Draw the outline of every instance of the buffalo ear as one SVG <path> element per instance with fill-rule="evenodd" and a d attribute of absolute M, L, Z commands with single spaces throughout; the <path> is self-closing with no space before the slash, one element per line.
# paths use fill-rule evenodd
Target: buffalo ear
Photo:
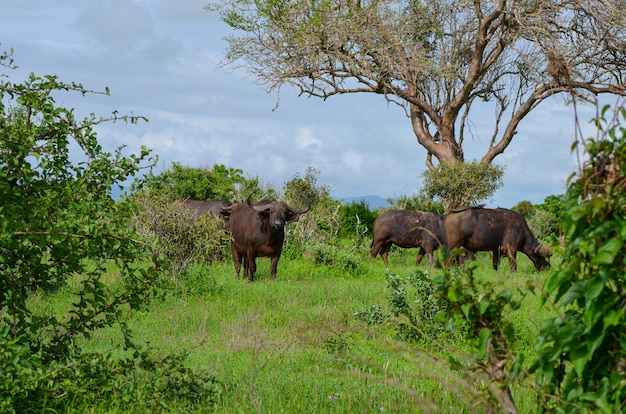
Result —
<path fill-rule="evenodd" d="M 288 212 L 287 211 L 286 217 L 286 221 L 291 222 L 295 222 L 299 221 L 300 215 L 301 214 L 295 214 Z"/>

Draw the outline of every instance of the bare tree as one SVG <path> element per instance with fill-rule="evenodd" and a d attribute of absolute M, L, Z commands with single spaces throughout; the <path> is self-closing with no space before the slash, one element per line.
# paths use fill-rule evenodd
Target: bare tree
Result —
<path fill-rule="evenodd" d="M 226 38 L 229 48 L 224 64 L 229 67 L 247 69 L 269 93 L 287 85 L 294 86 L 301 94 L 326 99 L 334 95 L 366 92 L 384 95 L 387 100 L 403 108 L 410 119 L 417 140 L 427 151 L 426 165 L 434 169 L 433 156 L 441 163 L 465 162 L 463 147 L 470 117 L 476 102 L 486 102 L 495 108 L 495 119 L 489 147 L 480 162 L 490 163 L 510 145 L 521 120 L 546 99 L 557 94 L 568 94 L 575 100 L 593 100 L 603 93 L 626 95 L 626 24 L 621 13 L 626 5 L 625 0 L 535 0 L 517 1 L 423 0 L 419 1 L 367 0 L 256 0 L 224 0 L 205 7 L 210 10 L 219 11 L 223 20 L 235 30 L 235 34 Z"/>

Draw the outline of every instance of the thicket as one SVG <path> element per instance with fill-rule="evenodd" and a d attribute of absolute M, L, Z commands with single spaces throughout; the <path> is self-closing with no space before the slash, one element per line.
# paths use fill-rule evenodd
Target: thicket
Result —
<path fill-rule="evenodd" d="M 144 189 L 127 200 L 132 210 L 132 224 L 137 232 L 153 246 L 154 254 L 162 256 L 168 264 L 169 273 L 173 276 L 185 273 L 190 265 L 195 262 L 207 264 L 215 260 L 221 260 L 226 254 L 230 236 L 225 223 L 221 217 L 216 217 L 207 214 L 197 217 L 194 212 L 175 201 L 180 198 L 168 196 L 169 192 L 159 192 L 158 196 L 154 196 L 154 189 Z"/>
<path fill-rule="evenodd" d="M 131 402 L 154 412 L 165 412 L 172 402 L 186 400 L 190 406 L 214 404 L 219 393 L 218 383 L 211 374 L 193 372 L 185 366 L 183 353 L 156 358 L 149 348 L 137 344 L 127 324 L 128 312 L 146 308 L 151 299 L 161 294 L 161 257 L 150 255 L 151 249 L 128 225 L 129 204 L 114 201 L 112 190 L 155 163 L 146 148 L 139 154 L 126 154 L 122 147 L 109 154 L 98 142 L 95 130 L 104 123 L 122 122 L 131 124 L 142 121 L 143 117 L 112 115 L 106 119 L 92 114 L 78 121 L 73 109 L 65 108 L 55 101 L 65 93 L 89 94 L 93 92 L 76 83 L 64 83 L 55 76 L 38 77 L 32 74 L 22 83 L 11 83 L 5 75 L 0 81 L 0 412 L 86 411 L 90 407 L 119 407 Z M 118 330 L 123 342 L 100 352 L 85 351 L 83 344 L 99 332 L 109 329 Z M 64 291 L 73 300 L 66 310 L 37 305 L 35 298 Z M 0 56 L 0 67 L 12 68 L 10 53 Z"/>

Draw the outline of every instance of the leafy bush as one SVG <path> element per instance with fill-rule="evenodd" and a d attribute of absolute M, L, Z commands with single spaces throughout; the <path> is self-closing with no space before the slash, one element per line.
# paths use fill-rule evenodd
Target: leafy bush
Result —
<path fill-rule="evenodd" d="M 332 245 L 322 244 L 308 244 L 306 251 L 306 255 L 314 264 L 327 265 L 354 276 L 358 276 L 364 272 L 363 264 L 354 252 L 350 252 Z"/>
<path fill-rule="evenodd" d="M 339 203 L 330 197 L 330 187 L 318 184 L 319 171 L 309 165 L 303 175 L 298 173 L 284 185 L 284 196 L 286 202 L 299 208 L 303 205 L 305 197 L 310 203 L 310 210 L 299 218 L 297 223 L 286 228 L 286 247 L 291 250 L 292 257 L 294 248 L 298 249 L 302 254 L 302 250 L 307 242 L 326 242 L 336 239 L 339 229 L 338 211 Z"/>
<path fill-rule="evenodd" d="M 157 175 L 149 174 L 144 187 L 154 194 L 168 194 L 172 201 L 178 199 L 188 199 L 205 201 L 215 199 L 224 199 L 229 200 L 242 199 L 241 194 L 248 194 L 258 189 L 258 180 L 248 179 L 243 176 L 243 170 L 231 168 L 221 165 L 215 164 L 211 169 L 185 166 L 178 163 L 173 163 L 169 168 Z"/>
<path fill-rule="evenodd" d="M 54 98 L 63 92 L 91 93 L 78 84 L 61 82 L 54 76 L 38 77 L 32 74 L 23 84 L 0 81 L 0 245 L 0 412 L 16 412 L 71 411 L 70 406 L 88 407 L 95 402 L 104 407 L 123 396 L 132 404 L 149 394 L 155 400 L 141 409 L 164 412 L 163 405 L 174 400 L 193 397 L 198 404 L 209 404 L 217 398 L 217 393 L 208 392 L 217 382 L 207 374 L 191 374 L 176 355 L 158 360 L 134 344 L 126 322 L 128 313 L 146 306 L 159 292 L 160 257 L 151 256 L 151 265 L 145 264 L 149 251 L 128 225 L 128 203 L 116 203 L 112 196 L 113 188 L 153 164 L 146 149 L 139 154 L 124 155 L 123 147 L 110 154 L 99 145 L 94 128 L 107 121 L 139 122 L 142 118 L 114 114 L 108 119 L 91 115 L 80 122 L 76 121 L 73 110 L 57 106 Z M 80 345 L 104 328 L 118 328 L 124 339 L 123 343 L 107 352 L 93 353 L 85 351 Z M 67 311 L 59 314 L 48 308 L 33 309 L 31 298 L 35 295 L 47 295 L 61 287 L 67 287 L 73 300 Z M 118 282 L 112 286 L 104 281 L 114 267 Z M 147 382 L 136 381 L 140 373 L 150 378 Z M 207 390 L 198 396 L 198 389 Z"/>
<path fill-rule="evenodd" d="M 345 205 L 341 205 L 339 209 L 339 236 L 343 238 L 349 238 L 355 240 L 356 245 L 360 246 L 366 237 L 371 237 L 373 223 L 377 216 L 377 214 L 369 209 L 367 202 L 363 200 L 359 200 Z"/>
<path fill-rule="evenodd" d="M 424 194 L 418 194 L 410 197 L 405 195 L 398 197 L 394 202 L 393 208 L 411 210 L 424 211 L 437 213 L 443 215 L 445 211 L 443 203 L 440 201 L 436 201 Z"/>
<path fill-rule="evenodd" d="M 435 169 L 428 169 L 422 174 L 424 182 L 421 190 L 428 200 L 434 198 L 446 203 L 445 210 L 449 212 L 452 208 L 462 205 L 476 205 L 481 201 L 492 196 L 497 189 L 502 185 L 502 176 L 504 172 L 504 167 L 498 165 L 474 161 L 469 163 L 457 162 L 452 164 L 448 163 L 441 164 Z"/>
<path fill-rule="evenodd" d="M 514 325 L 506 317 L 513 310 L 518 309 L 527 292 L 520 289 L 514 290 L 504 288 L 497 283 L 479 281 L 474 274 L 477 267 L 475 261 L 458 268 L 445 268 L 435 279 L 434 283 L 442 296 L 447 301 L 446 324 L 447 329 L 463 334 L 478 352 L 478 359 L 470 370 L 479 369 L 487 375 L 490 384 L 488 388 L 490 399 L 498 405 L 503 412 L 516 413 L 517 409 L 510 389 L 521 370 L 522 359 L 517 357 L 510 348 L 515 339 Z M 457 369 L 468 369 L 459 365 Z"/>
<path fill-rule="evenodd" d="M 195 261 L 207 263 L 217 259 L 221 259 L 230 239 L 230 236 L 223 219 L 206 214 L 195 219 L 193 211 L 182 206 L 178 203 L 172 202 L 172 198 L 160 193 L 156 196 L 150 191 L 142 191 L 133 197 L 133 205 L 135 209 L 133 217 L 136 229 L 145 239 L 150 241 L 158 253 L 163 255 L 166 259 L 172 274 L 184 273 L 190 263 Z"/>
<path fill-rule="evenodd" d="M 560 235 L 560 226 L 565 214 L 563 195 L 550 195 L 544 199 L 544 203 L 533 205 L 528 201 L 521 201 L 511 209 L 521 214 L 525 217 L 532 232 L 538 239 L 545 240 L 551 243 L 558 242 Z"/>
<path fill-rule="evenodd" d="M 389 291 L 389 300 L 391 311 L 393 317 L 392 322 L 396 329 L 399 338 L 406 341 L 432 340 L 443 331 L 443 317 L 447 308 L 447 302 L 440 296 L 426 271 L 417 270 L 405 279 L 388 272 L 386 278 Z"/>
<path fill-rule="evenodd" d="M 626 294 L 624 287 L 626 271 L 626 131 L 622 124 L 626 116 L 626 108 L 616 110 L 612 119 L 606 119 L 609 108 L 605 107 L 598 122 L 599 138 L 580 142 L 588 156 L 578 177 L 569 184 L 565 197 L 566 214 L 563 223 L 563 231 L 567 244 L 562 265 L 544 282 L 544 294 L 559 314 L 542 325 L 536 346 L 539 352 L 533 367 L 541 390 L 540 398 L 547 411 L 580 412 L 623 412 L 626 399 Z"/>
<path fill-rule="evenodd" d="M 555 242 L 557 239 L 557 234 L 554 233 L 553 228 L 553 224 L 557 218 L 553 214 L 546 210 L 536 209 L 528 222 L 529 227 L 533 235 L 540 240 L 546 240 L 550 242 Z"/>

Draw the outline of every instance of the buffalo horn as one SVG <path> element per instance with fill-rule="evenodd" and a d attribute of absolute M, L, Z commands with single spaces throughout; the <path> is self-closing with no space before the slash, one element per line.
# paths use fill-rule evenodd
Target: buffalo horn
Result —
<path fill-rule="evenodd" d="M 553 253 L 549 246 L 547 246 L 542 243 L 540 243 L 537 247 L 534 252 L 539 255 L 545 257 L 551 257 Z"/>
<path fill-rule="evenodd" d="M 252 195 L 256 193 L 256 191 L 253 191 L 247 198 L 247 203 L 249 206 L 249 207 L 258 212 L 262 212 L 267 210 L 270 208 L 270 204 L 265 204 L 261 207 L 254 205 L 251 200 Z"/>
<path fill-rule="evenodd" d="M 307 205 L 304 209 L 300 210 L 294 210 L 292 207 L 288 206 L 289 209 L 292 214 L 303 214 L 307 212 L 310 208 L 310 201 L 306 196 L 302 196 L 302 198 L 306 201 Z"/>

